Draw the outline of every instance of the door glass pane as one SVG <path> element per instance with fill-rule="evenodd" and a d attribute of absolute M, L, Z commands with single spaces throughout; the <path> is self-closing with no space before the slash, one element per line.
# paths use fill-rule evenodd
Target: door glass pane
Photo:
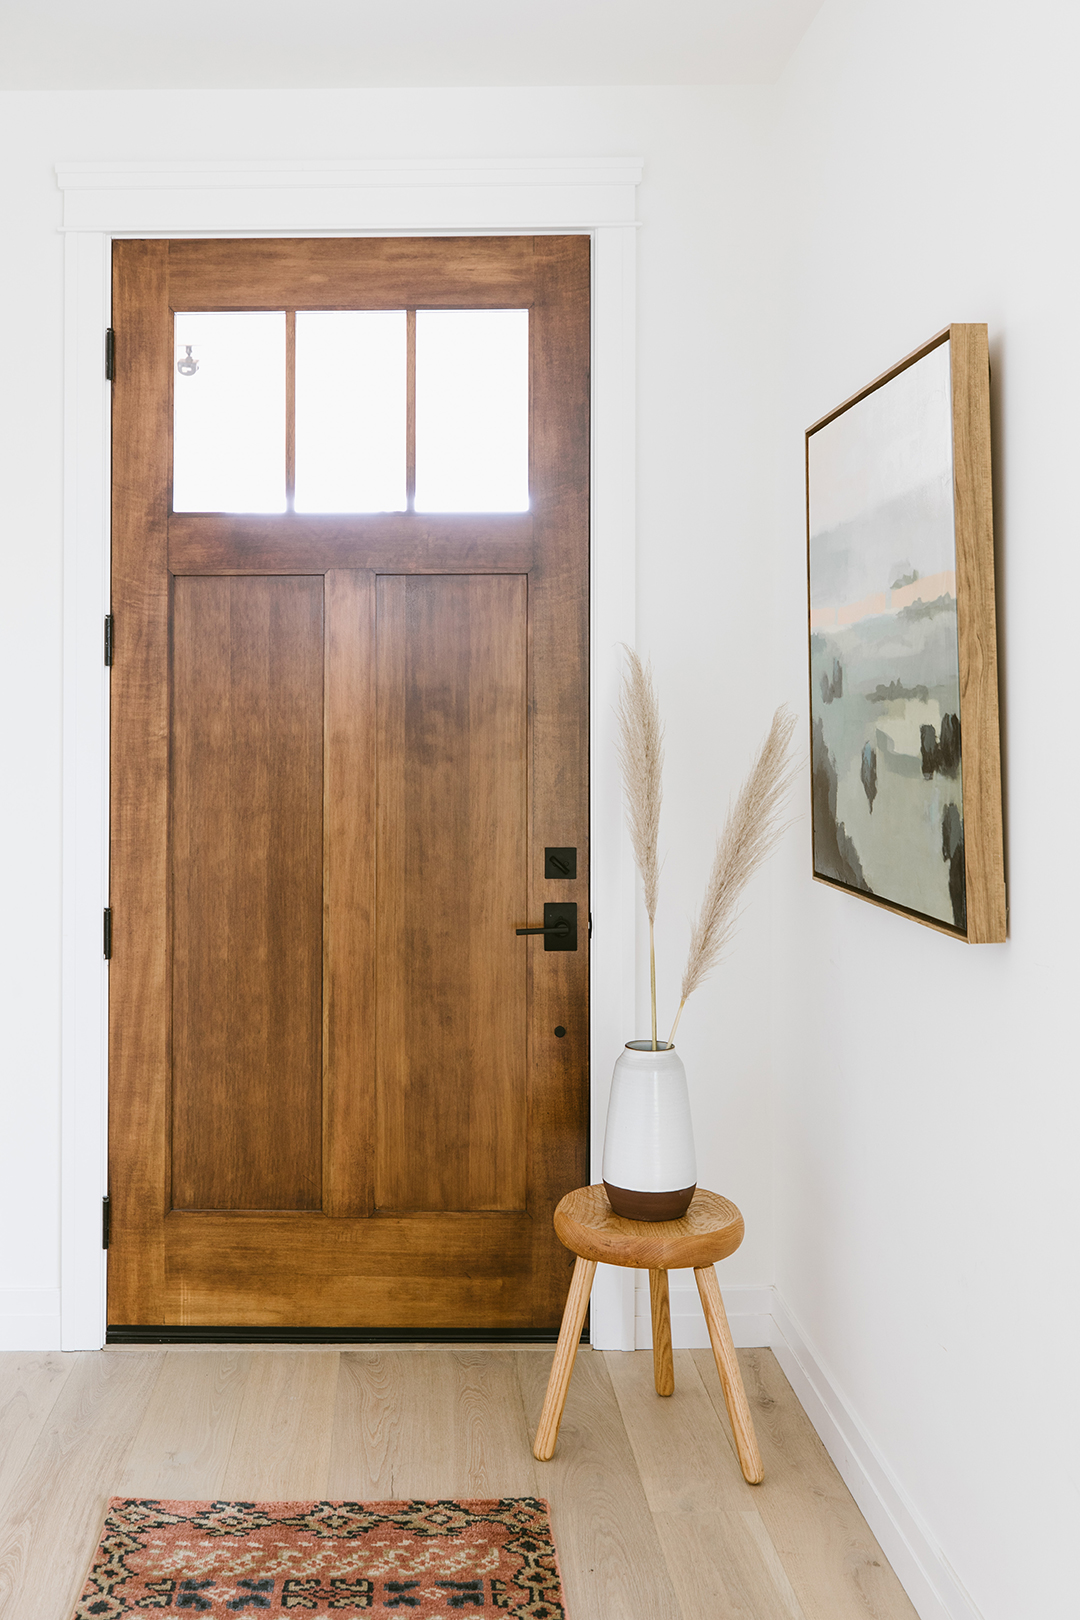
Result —
<path fill-rule="evenodd" d="M 296 413 L 296 470 L 295 509 L 299 512 L 399 512 L 406 509 L 406 315 L 403 311 L 298 311 L 296 317 L 295 403 Z"/>
<path fill-rule="evenodd" d="M 187 312 L 175 314 L 173 509 L 178 512 L 280 512 L 285 510 L 285 316 L 283 311 L 247 311 L 243 312 Z"/>
<path fill-rule="evenodd" d="M 528 310 L 418 311 L 416 319 L 416 510 L 423 512 L 508 512 L 529 510 L 528 463 Z"/>

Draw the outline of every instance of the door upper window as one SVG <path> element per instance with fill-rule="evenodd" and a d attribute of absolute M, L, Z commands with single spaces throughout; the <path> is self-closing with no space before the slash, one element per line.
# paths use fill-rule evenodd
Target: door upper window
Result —
<path fill-rule="evenodd" d="M 389 310 L 178 312 L 175 316 L 173 511 L 238 513 L 523 512 L 529 509 L 529 313 L 527 309 Z"/>
<path fill-rule="evenodd" d="M 175 318 L 176 359 L 174 389 L 173 457 L 173 507 L 174 511 L 279 512 L 286 511 L 286 371 L 285 314 L 277 311 L 178 313 Z"/>

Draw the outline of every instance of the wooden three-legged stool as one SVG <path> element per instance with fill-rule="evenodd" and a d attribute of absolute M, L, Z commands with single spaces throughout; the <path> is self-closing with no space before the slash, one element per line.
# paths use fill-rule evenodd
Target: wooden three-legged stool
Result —
<path fill-rule="evenodd" d="M 533 1451 L 540 1462 L 552 1458 L 597 1262 L 649 1270 L 653 1337 L 654 1382 L 658 1395 L 671 1396 L 674 1386 L 667 1270 L 693 1267 L 743 1475 L 750 1484 L 760 1483 L 765 1474 L 714 1267 L 715 1262 L 733 1253 L 743 1240 L 744 1221 L 737 1207 L 727 1199 L 699 1187 L 685 1216 L 669 1223 L 628 1220 L 613 1213 L 602 1183 L 573 1191 L 561 1200 L 553 1216 L 558 1239 L 577 1257 Z"/>

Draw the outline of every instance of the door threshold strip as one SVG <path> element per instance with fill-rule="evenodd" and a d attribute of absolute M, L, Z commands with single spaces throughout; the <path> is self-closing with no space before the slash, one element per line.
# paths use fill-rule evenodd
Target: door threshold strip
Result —
<path fill-rule="evenodd" d="M 557 1340 L 557 1331 L 473 1329 L 430 1329 L 315 1327 L 129 1324 L 108 1326 L 105 1345 L 198 1344 L 433 1344 L 463 1343 L 491 1345 L 554 1344 Z M 581 1343 L 589 1344 L 588 1328 L 582 1332 Z"/>

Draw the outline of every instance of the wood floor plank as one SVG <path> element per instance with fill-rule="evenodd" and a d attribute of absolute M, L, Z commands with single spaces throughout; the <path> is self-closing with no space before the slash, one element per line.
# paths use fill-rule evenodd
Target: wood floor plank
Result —
<path fill-rule="evenodd" d="M 58 1353 L 9 1352 L 0 1355 L 0 1512 L 3 1507 L 68 1377 L 76 1364 L 77 1356 Z"/>
<path fill-rule="evenodd" d="M 797 1400 L 774 1355 L 768 1349 L 740 1350 L 740 1365 L 765 1466 L 765 1481 L 753 1489 L 754 1505 L 808 1620 L 917 1620 L 916 1611 Z M 692 1351 L 692 1355 L 715 1410 L 723 1412 L 723 1398 L 709 1351 Z"/>
<path fill-rule="evenodd" d="M 697 1612 L 680 1608 L 623 1424 L 604 1355 L 584 1349 L 578 1353 L 553 1460 L 537 1465 L 538 1495 L 548 1498 L 564 1581 L 566 1608 L 575 1620 L 682 1620 L 698 1620 Z M 529 1437 L 539 1420 L 550 1364 L 547 1357 L 519 1356 L 517 1364 L 523 1392 Z"/>
<path fill-rule="evenodd" d="M 318 1499 L 326 1496 L 339 1366 L 339 1352 L 300 1350 L 289 1352 L 251 1356 L 232 1445 L 223 1474 L 221 1490 L 223 1498 L 270 1501 L 294 1499 Z"/>
<path fill-rule="evenodd" d="M 650 1352 L 631 1353 L 608 1352 L 605 1358 L 649 1506 L 653 1513 L 671 1578 L 685 1615 L 707 1614 L 717 1620 L 753 1615 L 754 1620 L 806 1620 L 763 1526 L 756 1525 L 756 1489 L 744 1482 L 729 1435 L 730 1427 L 713 1406 L 690 1351 L 674 1352 L 674 1394 L 661 1400 L 654 1391 Z"/>
<path fill-rule="evenodd" d="M 754 1504 L 755 1489 L 743 1480 L 733 1448 L 725 1438 L 730 1432 L 725 1411 L 721 1418 L 708 1395 L 690 1351 L 675 1351 L 673 1356 L 675 1387 L 672 1396 L 661 1399 L 656 1394 L 646 1360 L 651 1352 L 607 1352 L 604 1357 L 652 1512 L 712 1513 L 721 1508 L 737 1512 Z"/>
<path fill-rule="evenodd" d="M 401 1351 L 379 1354 L 360 1352 L 343 1354 L 330 1474 L 329 1495 L 371 1500 L 423 1497 L 478 1498 L 536 1494 L 535 1471 L 513 1351 L 465 1350 L 456 1347 L 441 1352 Z"/>
<path fill-rule="evenodd" d="M 68 1620 L 93 1553 L 108 1498 L 113 1495 L 162 1366 L 162 1352 L 150 1351 L 117 1359 L 99 1351 L 79 1354 L 19 1475 L 0 1521 L 0 1614 Z"/>
<path fill-rule="evenodd" d="M 187 1350 L 165 1352 L 163 1368 L 130 1452 L 116 1494 L 181 1499 L 217 1499 L 223 1495 L 223 1482 L 238 1423 L 252 1358 L 251 1354 L 229 1348 L 194 1356 Z"/>
<path fill-rule="evenodd" d="M 806 1620 L 805 1613 L 791 1584 L 776 1548 L 758 1512 L 754 1510 L 743 1510 L 739 1517 L 757 1546 L 777 1592 L 792 1620 Z"/>
<path fill-rule="evenodd" d="M 341 1353 L 327 1491 L 329 1499 L 358 1500 L 396 1500 L 400 1494 L 395 1484 L 395 1470 L 403 1459 L 402 1432 L 407 1402 L 407 1353 L 395 1351 L 350 1352 Z"/>
<path fill-rule="evenodd" d="M 781 1567 L 779 1585 L 770 1566 L 763 1558 L 743 1514 L 721 1511 L 688 1513 L 660 1512 L 654 1516 L 670 1575 L 685 1616 L 708 1616 L 710 1620 L 807 1620 Z"/>

